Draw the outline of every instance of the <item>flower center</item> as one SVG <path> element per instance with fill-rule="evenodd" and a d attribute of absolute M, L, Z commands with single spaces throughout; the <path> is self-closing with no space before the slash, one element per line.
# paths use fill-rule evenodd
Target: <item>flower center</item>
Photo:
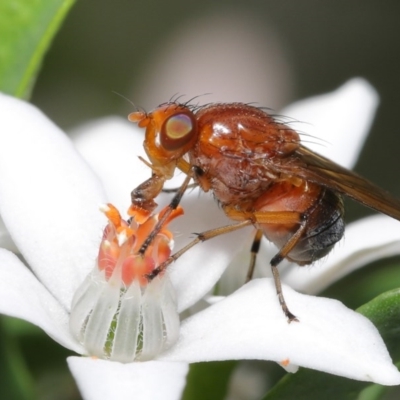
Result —
<path fill-rule="evenodd" d="M 90 355 L 122 362 L 151 359 L 176 341 L 179 331 L 179 317 L 176 310 L 175 292 L 166 273 L 161 273 L 152 280 L 147 279 L 149 274 L 170 256 L 173 245 L 173 234 L 165 227 L 170 221 L 183 213 L 181 207 L 174 211 L 167 222 L 147 248 L 144 255 L 138 254 L 140 247 L 157 224 L 160 214 L 151 215 L 140 209 L 130 208 L 129 212 L 132 217 L 127 221 L 123 220 L 117 209 L 109 203 L 101 208 L 109 221 L 104 230 L 95 267 L 78 289 L 73 299 L 70 318 L 70 328 L 73 335 L 85 348 Z"/>

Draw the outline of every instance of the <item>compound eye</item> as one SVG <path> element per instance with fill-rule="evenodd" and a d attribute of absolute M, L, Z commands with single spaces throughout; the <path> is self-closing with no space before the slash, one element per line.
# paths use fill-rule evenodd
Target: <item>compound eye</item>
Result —
<path fill-rule="evenodd" d="M 172 116 L 167 119 L 164 123 L 161 130 L 161 134 L 160 138 L 161 144 L 165 149 L 170 151 L 179 149 L 191 140 L 196 133 L 195 124 L 194 118 L 188 114 L 181 113 Z"/>

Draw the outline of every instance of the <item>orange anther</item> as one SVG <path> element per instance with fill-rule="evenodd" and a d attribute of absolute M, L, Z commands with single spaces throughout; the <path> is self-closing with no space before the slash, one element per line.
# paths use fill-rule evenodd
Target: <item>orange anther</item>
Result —
<path fill-rule="evenodd" d="M 117 228 L 121 226 L 121 216 L 119 212 L 112 204 L 108 203 L 106 206 L 101 208 L 101 211 L 103 211 L 110 222 Z"/>

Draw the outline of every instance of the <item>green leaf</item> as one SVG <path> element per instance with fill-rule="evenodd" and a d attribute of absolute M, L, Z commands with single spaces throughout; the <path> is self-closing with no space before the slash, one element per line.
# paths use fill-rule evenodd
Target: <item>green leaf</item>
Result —
<path fill-rule="evenodd" d="M 7 329 L 4 329 L 3 324 L 3 316 L 0 320 L 0 374 L 1 378 L 0 391 L 0 399 L 8 399 L 31 400 L 35 398 L 35 394 L 33 380 L 26 365 L 17 341 L 13 337 L 8 334 Z"/>
<path fill-rule="evenodd" d="M 361 382 L 308 369 L 302 368 L 295 374 L 288 374 L 282 379 L 274 387 L 264 398 L 264 400 L 283 400 L 296 398 L 296 400 L 308 400 L 317 399 L 332 400 L 375 399 L 382 395 L 387 391 L 391 391 L 393 388 L 383 388 L 367 382 Z M 400 359 L 400 289 L 396 289 L 380 295 L 371 301 L 360 307 L 357 311 L 364 315 L 372 321 L 379 331 L 393 359 L 398 362 Z"/>
<path fill-rule="evenodd" d="M 237 363 L 236 361 L 223 361 L 221 362 L 211 362 L 191 364 L 184 393 L 182 399 L 185 400 L 213 400 L 224 399 L 226 395 L 227 386 L 232 372 Z"/>
<path fill-rule="evenodd" d="M 16 318 L 6 316 L 2 316 L 2 324 L 7 333 L 11 336 L 18 339 L 24 340 L 26 336 L 31 335 L 35 335 L 42 330 L 36 326 L 24 320 Z"/>
<path fill-rule="evenodd" d="M 400 289 L 396 289 L 382 294 L 371 301 L 360 307 L 357 311 L 364 315 L 372 321 L 379 331 L 392 357 L 396 362 L 400 362 Z"/>
<path fill-rule="evenodd" d="M 368 385 L 364 382 L 360 382 L 324 373 L 319 371 L 315 371 L 307 369 L 300 369 L 298 372 L 292 375 L 287 374 L 264 398 L 266 400 L 291 400 L 295 398 L 297 400 L 311 400 L 315 399 L 334 400 L 348 400 L 357 399 L 359 392 Z"/>
<path fill-rule="evenodd" d="M 44 331 L 26 321 L 0 315 L 0 398 L 13 400 L 54 399 L 63 400 L 80 398 L 76 385 L 66 363 L 66 357 L 73 355 L 71 351 L 61 346 L 47 335 Z M 5 342 L 1 341 L 3 337 Z"/>
<path fill-rule="evenodd" d="M 359 397 L 358 395 L 357 400 L 377 400 L 381 399 L 388 390 L 390 388 L 379 385 L 374 384 L 376 385 L 371 385 L 360 392 Z"/>
<path fill-rule="evenodd" d="M 0 6 L 0 91 L 22 98 L 28 98 L 40 66 L 43 58 L 53 38 L 70 8 L 74 4 L 74 0 L 1 0 Z"/>
<path fill-rule="evenodd" d="M 340 300 L 349 308 L 355 309 L 368 302 L 382 293 L 389 291 L 396 288 L 400 287 L 400 257 L 394 257 L 392 258 L 380 260 L 369 265 L 359 269 L 344 277 L 339 281 L 335 283 L 321 293 L 321 296 Z"/>

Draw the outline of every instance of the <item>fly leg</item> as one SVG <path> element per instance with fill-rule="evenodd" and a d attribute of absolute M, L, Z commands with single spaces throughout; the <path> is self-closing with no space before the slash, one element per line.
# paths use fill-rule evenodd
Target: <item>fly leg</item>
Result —
<path fill-rule="evenodd" d="M 183 195 L 187 188 L 192 177 L 190 172 L 186 177 L 183 183 L 172 199 L 167 209 L 159 220 L 154 228 L 145 240 L 139 250 L 137 254 L 144 256 L 147 249 L 161 229 L 170 215 L 172 211 L 177 208 L 183 196 Z"/>
<path fill-rule="evenodd" d="M 278 269 L 277 267 L 298 243 L 301 239 L 307 226 L 307 215 L 298 212 L 286 211 L 276 211 L 244 212 L 233 207 L 225 206 L 224 210 L 229 218 L 236 220 L 251 220 L 254 225 L 261 224 L 276 224 L 280 225 L 289 224 L 298 224 L 299 226 L 297 230 L 280 250 L 272 259 L 270 263 L 278 298 L 282 309 L 287 318 L 289 323 L 293 321 L 298 321 L 295 315 L 290 312 L 283 295 L 281 282 Z M 249 275 L 252 274 L 253 264 L 255 264 L 256 251 L 259 244 L 257 241 L 258 229 L 252 248 L 252 259 L 250 264 Z"/>
<path fill-rule="evenodd" d="M 277 267 L 290 252 L 294 248 L 301 238 L 306 228 L 306 220 L 304 219 L 301 223 L 299 228 L 295 233 L 289 240 L 272 259 L 270 263 L 276 289 L 279 300 L 281 306 L 283 311 L 288 319 L 288 322 L 298 321 L 297 317 L 291 313 L 288 308 L 282 292 L 281 282 L 278 269 Z"/>
<path fill-rule="evenodd" d="M 172 188 L 163 188 L 162 191 L 164 193 L 174 193 L 178 192 L 179 188 L 180 187 L 176 187 Z M 198 185 L 197 183 L 192 183 L 187 186 L 187 189 L 193 189 L 199 186 Z"/>
<path fill-rule="evenodd" d="M 172 211 L 177 208 L 187 188 L 193 186 L 189 184 L 192 178 L 199 173 L 200 169 L 194 166 L 192 167 L 188 162 L 181 158 L 176 161 L 176 164 L 172 163 L 171 165 L 165 166 L 165 170 L 156 168 L 151 164 L 141 158 L 142 161 L 153 170 L 152 176 L 131 192 L 131 208 L 143 210 L 145 214 L 150 213 L 156 208 L 157 204 L 154 199 L 163 189 L 164 184 L 170 174 L 174 172 L 175 167 L 177 167 L 186 174 L 186 178 L 180 187 L 175 191 L 174 189 L 175 194 L 170 203 L 167 209 L 162 215 L 155 227 L 143 243 L 138 252 L 139 255 L 144 256 L 146 251 L 169 217 Z"/>
<path fill-rule="evenodd" d="M 235 231 L 244 227 L 252 224 L 251 220 L 245 220 L 235 224 L 213 229 L 197 234 L 197 237 L 180 250 L 172 255 L 165 261 L 152 271 L 152 272 L 146 276 L 150 280 L 154 279 L 157 275 L 164 271 L 171 263 L 175 261 L 181 256 L 197 244 L 227 233 Z"/>
<path fill-rule="evenodd" d="M 251 256 L 248 270 L 246 278 L 245 283 L 249 282 L 252 279 L 255 267 L 258 252 L 259 252 L 260 245 L 263 234 L 262 230 L 261 229 L 257 229 L 252 245 L 251 250 Z"/>

